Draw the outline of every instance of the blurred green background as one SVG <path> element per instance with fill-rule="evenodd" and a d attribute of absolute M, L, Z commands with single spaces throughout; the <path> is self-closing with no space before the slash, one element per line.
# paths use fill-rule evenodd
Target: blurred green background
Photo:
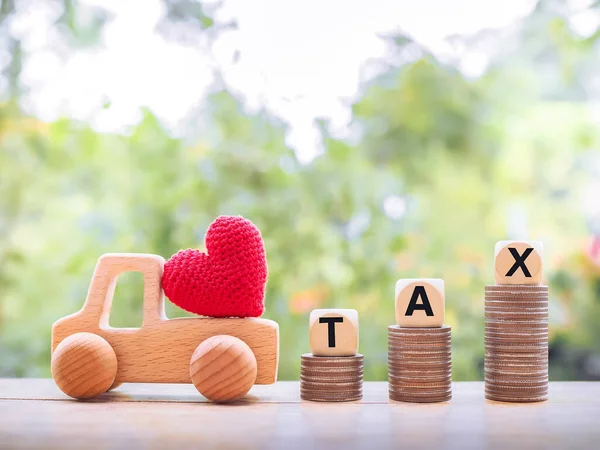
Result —
<path fill-rule="evenodd" d="M 203 247 L 203 236 L 212 219 L 221 214 L 242 215 L 254 221 L 264 236 L 269 266 L 265 316 L 281 324 L 280 379 L 298 379 L 300 355 L 308 350 L 308 312 L 317 307 L 356 308 L 360 316 L 360 350 L 365 356 L 365 379 L 386 380 L 387 326 L 394 321 L 393 298 L 395 280 L 402 277 L 440 277 L 446 281 L 447 323 L 453 326 L 453 375 L 455 380 L 483 379 L 483 285 L 493 282 L 493 253 L 495 241 L 514 238 L 543 240 L 545 247 L 545 275 L 550 288 L 550 375 L 552 380 L 600 380 L 600 111 L 596 102 L 600 97 L 600 2 L 539 1 L 509 26 L 449 37 L 443 56 L 399 29 L 380 36 L 387 49 L 384 55 L 366 61 L 358 92 L 347 104 L 351 117 L 344 134 L 335 131 L 328 117 L 315 119 L 319 152 L 307 161 L 289 143 L 290 125 L 267 107 L 250 107 L 243 93 L 233 88 L 217 62 L 211 66 L 212 85 L 186 118 L 186 126 L 175 131 L 150 108 L 143 108 L 135 123 L 122 132 L 104 132 L 88 120 L 67 115 L 49 120 L 30 112 L 26 60 L 35 52 L 17 27 L 41 1 L 0 1 L 0 62 L 2 66 L 0 117 L 0 377 L 49 376 L 51 323 L 81 308 L 97 257 L 106 252 L 145 252 L 169 257 L 182 248 Z M 220 20 L 218 12 L 228 1 L 207 4 L 189 0 L 162 0 L 157 36 L 183 46 L 199 46 L 208 56 L 221 37 L 236 31 L 236 21 Z M 103 30 L 114 17 L 96 2 L 53 1 L 52 31 L 64 55 L 102 45 Z M 119 279 L 111 319 L 112 326 L 141 325 L 141 276 L 127 273 Z M 464 70 L 465 57 L 484 54 L 487 62 L 475 75 Z M 109 98 L 97 108 L 109 116 L 113 107 Z M 169 303 L 169 317 L 186 315 Z M 155 89 L 170 92 L 170 79 Z M 127 72 L 127 65 L 110 70 Z"/>

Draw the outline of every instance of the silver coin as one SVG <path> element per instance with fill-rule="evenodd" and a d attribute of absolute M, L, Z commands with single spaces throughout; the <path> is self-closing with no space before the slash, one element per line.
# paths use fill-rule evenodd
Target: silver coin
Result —
<path fill-rule="evenodd" d="M 401 327 L 397 325 L 388 325 L 388 331 L 398 333 L 414 334 L 433 333 L 451 333 L 451 326 L 447 325 L 444 325 L 440 327 Z"/>
<path fill-rule="evenodd" d="M 404 386 L 399 386 L 389 383 L 388 386 L 388 390 L 390 393 L 401 394 L 405 394 L 414 397 L 441 396 L 451 394 L 451 385 L 438 388 L 424 389 L 416 389 Z"/>
<path fill-rule="evenodd" d="M 336 397 L 332 397 L 311 393 L 301 393 L 301 399 L 303 400 L 317 402 L 346 402 L 357 401 L 361 400 L 363 396 L 362 392 L 357 394 L 349 394 L 345 396 Z"/>
<path fill-rule="evenodd" d="M 490 291 L 513 292 L 540 291 L 548 291 L 548 285 L 500 285 L 496 284 L 494 285 L 486 285 L 485 290 L 486 292 Z"/>
<path fill-rule="evenodd" d="M 452 399 L 452 395 L 450 394 L 443 396 L 417 397 L 412 397 L 407 395 L 391 393 L 389 395 L 390 400 L 401 402 L 410 403 L 438 403 L 450 401 Z"/>
<path fill-rule="evenodd" d="M 321 363 L 337 364 L 342 363 L 362 362 L 364 360 L 364 356 L 361 354 L 352 355 L 348 356 L 316 356 L 312 354 L 308 353 L 302 355 L 301 358 L 304 361 L 317 361 Z"/>

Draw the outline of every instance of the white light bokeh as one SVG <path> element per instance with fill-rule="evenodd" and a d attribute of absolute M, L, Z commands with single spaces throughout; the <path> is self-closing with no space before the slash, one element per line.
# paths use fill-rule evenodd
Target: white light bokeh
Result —
<path fill-rule="evenodd" d="M 405 216 L 407 209 L 407 203 L 405 198 L 393 195 L 387 197 L 384 201 L 383 206 L 385 214 L 390 218 L 394 220 L 398 220 Z"/>
<path fill-rule="evenodd" d="M 434 51 L 444 51 L 446 36 L 454 34 L 475 32 L 483 28 L 506 26 L 531 11 L 533 2 L 518 0 L 500 2 L 423 0 L 419 2 L 378 0 L 279 1 L 275 0 L 226 0 L 218 15 L 222 20 L 235 19 L 238 30 L 226 32 L 217 40 L 210 55 L 204 51 L 167 41 L 154 30 L 163 12 L 158 0 L 102 1 L 87 0 L 87 4 L 96 4 L 109 9 L 115 16 L 106 26 L 101 47 L 93 49 L 72 51 L 64 61 L 53 53 L 52 19 L 54 11 L 42 8 L 15 18 L 11 31 L 25 38 L 25 48 L 33 52 L 25 63 L 24 78 L 29 91 L 24 103 L 35 115 L 48 122 L 64 115 L 88 121 L 99 131 L 124 132 L 139 120 L 141 108 L 148 107 L 168 126 L 175 130 L 188 113 L 200 102 L 211 82 L 215 62 L 223 71 L 223 77 L 231 88 L 243 94 L 250 108 L 265 107 L 291 125 L 288 141 L 303 161 L 310 161 L 319 151 L 319 138 L 313 120 L 320 117 L 329 119 L 334 127 L 343 129 L 350 120 L 349 102 L 356 94 L 361 82 L 361 69 L 369 59 L 380 57 L 385 53 L 384 43 L 378 36 L 399 30 L 407 32 Z M 486 68 L 486 56 L 477 54 L 465 62 L 464 71 L 475 76 Z"/>

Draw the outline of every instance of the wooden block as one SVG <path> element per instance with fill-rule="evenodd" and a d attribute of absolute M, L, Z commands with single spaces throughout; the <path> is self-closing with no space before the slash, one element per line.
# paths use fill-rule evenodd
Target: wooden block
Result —
<path fill-rule="evenodd" d="M 538 241 L 499 241 L 495 247 L 495 283 L 501 285 L 540 285 L 542 281 L 543 269 L 543 244 Z"/>
<path fill-rule="evenodd" d="M 312 354 L 316 356 L 351 356 L 358 353 L 358 336 L 359 332 L 358 323 L 358 311 L 351 309 L 316 309 L 311 312 L 309 320 L 309 334 L 310 346 Z"/>
<path fill-rule="evenodd" d="M 404 327 L 440 327 L 444 324 L 445 316 L 445 304 L 444 281 L 441 279 L 401 279 L 397 281 L 395 289 L 395 312 L 397 325 Z"/>
<path fill-rule="evenodd" d="M 158 255 L 136 254 L 106 254 L 98 260 L 85 303 L 81 310 L 55 322 L 52 329 L 52 364 L 60 357 L 59 343 L 76 333 L 90 333 L 104 340 L 112 349 L 117 358 L 116 378 L 110 383 L 115 385 L 125 382 L 170 383 L 191 383 L 190 364 L 192 356 L 199 345 L 207 339 L 217 335 L 234 336 L 249 346 L 256 360 L 257 371 L 255 384 L 271 384 L 276 381 L 279 355 L 279 327 L 275 321 L 257 318 L 185 318 L 167 319 L 164 313 L 164 296 L 161 286 L 161 281 L 164 259 Z M 118 275 L 125 271 L 140 271 L 144 276 L 143 322 L 141 328 L 114 328 L 109 325 L 109 316 L 114 291 Z M 82 359 L 74 364 L 82 367 L 86 359 Z M 215 377 L 229 378 L 221 373 Z"/>

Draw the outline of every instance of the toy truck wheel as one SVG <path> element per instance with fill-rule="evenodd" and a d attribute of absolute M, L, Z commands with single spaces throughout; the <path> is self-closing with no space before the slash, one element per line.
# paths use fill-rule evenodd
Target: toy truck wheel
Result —
<path fill-rule="evenodd" d="M 104 339 L 96 334 L 81 332 L 68 336 L 58 345 L 52 355 L 51 368 L 53 378 L 58 387 L 66 394 L 71 397 L 81 399 L 92 398 L 103 394 L 113 385 L 117 372 L 117 357 L 111 345 Z"/>
<path fill-rule="evenodd" d="M 111 391 L 117 388 L 122 385 L 122 382 L 114 382 L 110 387 L 108 390 Z"/>
<path fill-rule="evenodd" d="M 234 401 L 243 397 L 255 383 L 257 375 L 257 362 L 254 354 L 249 346 L 242 340 L 232 336 L 224 335 L 218 335 L 207 339 L 200 344 L 192 355 L 190 363 L 190 373 L 191 381 L 199 392 L 211 401 L 220 402 Z"/>

